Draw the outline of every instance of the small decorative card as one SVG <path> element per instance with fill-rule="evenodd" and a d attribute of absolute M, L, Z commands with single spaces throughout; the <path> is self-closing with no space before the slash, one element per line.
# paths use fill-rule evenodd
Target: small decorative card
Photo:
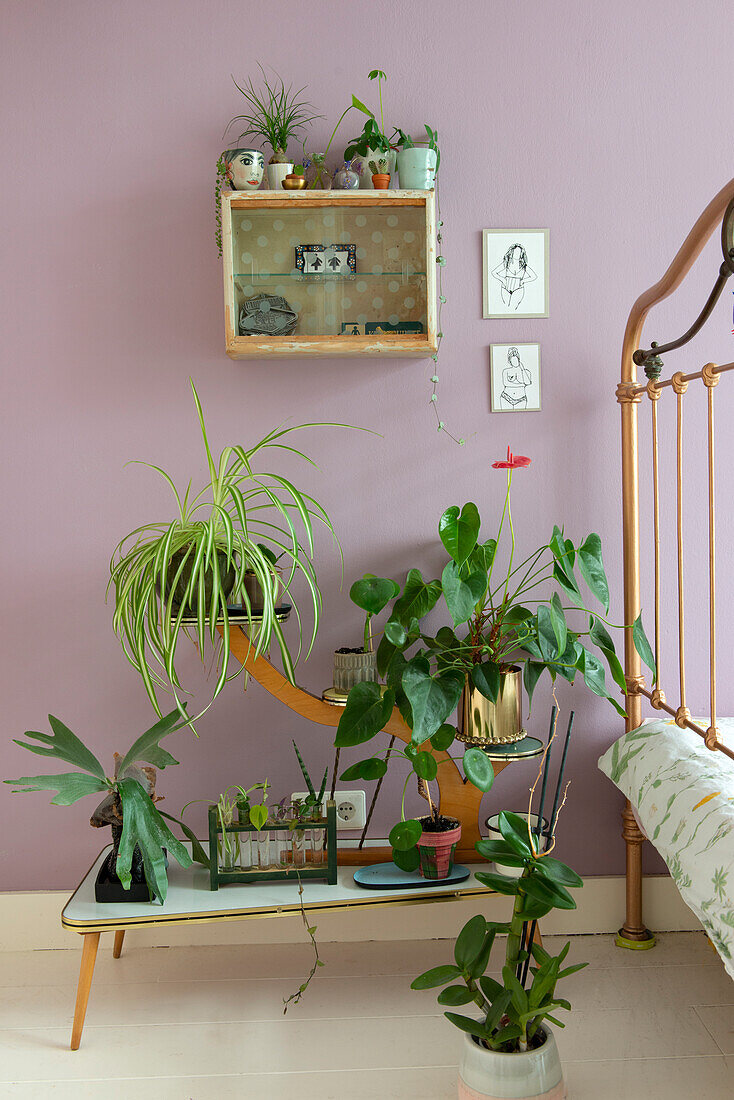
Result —
<path fill-rule="evenodd" d="M 405 321 L 393 324 L 387 321 L 361 323 L 357 322 L 343 322 L 341 326 L 341 333 L 345 335 L 370 335 L 393 334 L 422 334 L 424 330 L 422 322 Z"/>
<path fill-rule="evenodd" d="M 305 244 L 295 246 L 295 266 L 304 276 L 325 275 L 350 276 L 356 273 L 356 244 Z"/>

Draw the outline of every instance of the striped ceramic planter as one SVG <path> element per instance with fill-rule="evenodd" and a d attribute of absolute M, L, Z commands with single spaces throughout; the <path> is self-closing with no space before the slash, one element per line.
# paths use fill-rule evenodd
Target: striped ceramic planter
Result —
<path fill-rule="evenodd" d="M 459 822 L 455 821 L 454 827 L 443 832 L 423 831 L 417 842 L 420 860 L 419 869 L 422 876 L 428 879 L 444 879 L 450 874 L 453 868 L 455 850 L 461 835 L 461 826 Z M 430 821 L 428 817 L 417 819 L 423 827 Z"/>

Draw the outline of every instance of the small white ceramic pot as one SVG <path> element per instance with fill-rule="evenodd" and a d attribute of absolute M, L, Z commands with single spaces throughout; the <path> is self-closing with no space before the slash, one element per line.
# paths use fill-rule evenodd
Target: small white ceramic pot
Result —
<path fill-rule="evenodd" d="M 539 1030 L 545 1034 L 545 1042 L 536 1049 L 521 1053 L 501 1053 L 487 1049 L 471 1036 L 465 1033 L 457 1087 L 459 1100 L 566 1100 L 567 1094 L 560 1059 L 553 1034 L 549 1026 L 544 1023 Z"/>
<path fill-rule="evenodd" d="M 395 175 L 396 157 L 397 155 L 395 150 L 390 150 L 386 153 L 369 149 L 365 157 L 357 157 L 353 159 L 352 164 L 353 169 L 359 173 L 359 189 L 374 189 L 372 178 L 373 172 L 369 165 L 370 160 L 377 161 L 381 159 L 387 159 L 387 172 L 391 177 Z"/>
<path fill-rule="evenodd" d="M 436 151 L 423 147 L 415 147 L 401 150 L 397 153 L 397 166 L 400 188 L 411 190 L 432 189 L 435 185 L 435 179 L 437 156 Z"/>
<path fill-rule="evenodd" d="M 269 189 L 280 191 L 282 190 L 282 182 L 287 175 L 293 173 L 294 166 L 294 162 L 268 163 L 267 170 Z"/>
<path fill-rule="evenodd" d="M 488 833 L 488 839 L 495 841 L 502 841 L 503 837 L 499 829 L 499 813 L 486 818 L 486 826 Z M 522 874 L 522 868 L 511 867 L 495 862 L 496 871 L 507 876 L 517 878 Z M 544 850 L 547 845 L 547 839 L 544 835 L 535 840 L 536 850 Z M 531 829 L 537 828 L 539 819 L 537 814 L 531 814 L 529 817 Z M 544 832 L 548 832 L 549 824 L 544 816 L 542 828 Z M 524 820 L 528 820 L 527 812 L 516 814 Z"/>

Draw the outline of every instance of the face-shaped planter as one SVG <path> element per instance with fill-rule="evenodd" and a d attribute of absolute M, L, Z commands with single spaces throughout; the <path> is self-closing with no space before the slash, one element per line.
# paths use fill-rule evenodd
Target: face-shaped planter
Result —
<path fill-rule="evenodd" d="M 255 190 L 259 188 L 262 181 L 265 166 L 263 153 L 259 150 L 249 149 L 226 150 L 225 157 L 228 169 L 228 177 L 231 185 L 234 190 L 242 191 Z"/>

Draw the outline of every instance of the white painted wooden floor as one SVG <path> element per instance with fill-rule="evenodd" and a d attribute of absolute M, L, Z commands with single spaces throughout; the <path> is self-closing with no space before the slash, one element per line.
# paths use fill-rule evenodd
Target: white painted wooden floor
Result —
<path fill-rule="evenodd" d="M 424 968 L 450 961 L 452 943 L 436 941 L 322 945 L 325 964 L 301 1004 L 282 1016 L 282 998 L 292 992 L 309 966 L 309 952 L 299 946 L 226 946 L 191 948 L 136 948 L 134 933 L 129 933 L 121 960 L 111 958 L 112 935 L 102 937 L 81 1049 L 73 1054 L 68 1048 L 79 956 L 75 951 L 0 953 L 0 1097 L 30 1100 L 231 1100 L 446 1100 L 454 1096 L 460 1034 L 442 1017 L 433 992 L 411 992 L 409 981 Z M 734 986 L 702 933 L 664 934 L 651 952 L 620 951 L 607 935 L 574 937 L 569 962 L 588 960 L 591 966 L 566 980 L 564 993 L 575 1006 L 565 1030 L 557 1033 L 571 1100 L 729 1100 L 734 1088 Z M 549 948 L 559 950 L 561 938 L 548 938 Z"/>

